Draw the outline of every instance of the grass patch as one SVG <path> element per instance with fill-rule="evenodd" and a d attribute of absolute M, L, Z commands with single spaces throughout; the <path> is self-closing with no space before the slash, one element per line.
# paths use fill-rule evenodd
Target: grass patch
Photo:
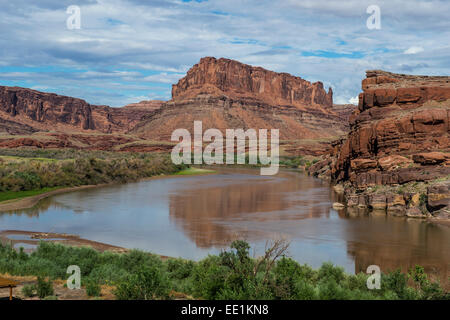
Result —
<path fill-rule="evenodd" d="M 175 175 L 194 175 L 209 174 L 217 172 L 214 170 L 198 168 L 191 167 L 177 172 L 176 171 Z"/>
<path fill-rule="evenodd" d="M 0 192 L 0 202 L 16 199 L 20 199 L 41 194 L 55 190 L 62 188 L 60 187 L 46 187 L 38 190 L 18 191 L 8 191 Z"/>

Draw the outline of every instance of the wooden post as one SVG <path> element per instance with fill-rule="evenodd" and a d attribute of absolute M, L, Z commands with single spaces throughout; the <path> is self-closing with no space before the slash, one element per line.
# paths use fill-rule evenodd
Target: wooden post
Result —
<path fill-rule="evenodd" d="M 11 302 L 13 295 L 12 297 L 12 293 L 13 291 L 12 286 L 8 287 L 10 288 L 10 295 L 9 299 Z"/>

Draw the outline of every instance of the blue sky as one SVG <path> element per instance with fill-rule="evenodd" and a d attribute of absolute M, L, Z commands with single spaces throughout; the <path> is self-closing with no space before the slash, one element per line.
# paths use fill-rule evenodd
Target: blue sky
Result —
<path fill-rule="evenodd" d="M 367 69 L 379 69 L 402 73 L 437 75 L 450 75 L 450 3 L 443 0 L 378 1 L 350 0 L 346 1 L 292 0 L 269 1 L 263 0 L 147 0 L 39 0 L 0 0 L 0 85 L 20 86 L 82 98 L 93 104 L 103 104 L 117 107 L 142 100 L 170 99 L 171 84 L 181 78 L 189 68 L 205 56 L 226 57 L 279 72 L 287 72 L 311 81 L 322 81 L 326 87 L 332 86 L 335 96 L 335 103 L 347 103 L 360 92 L 361 81 Z M 379 5 L 381 12 L 381 30 L 369 30 L 366 25 L 368 5 Z M 72 4 L 81 8 L 81 30 L 69 30 L 65 24 L 69 15 L 65 11 Z"/>

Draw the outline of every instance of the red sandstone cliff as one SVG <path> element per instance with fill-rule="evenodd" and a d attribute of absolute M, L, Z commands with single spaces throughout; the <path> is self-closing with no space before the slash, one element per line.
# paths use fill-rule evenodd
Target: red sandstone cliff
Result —
<path fill-rule="evenodd" d="M 140 121 L 143 116 L 151 111 L 140 108 L 112 108 L 105 106 L 98 106 L 92 105 L 81 99 L 58 95 L 53 93 L 46 93 L 24 88 L 16 87 L 8 87 L 0 86 L 0 117 L 5 126 L 5 131 L 13 134 L 22 132 L 45 131 L 95 131 L 104 133 L 119 132 L 124 132 L 130 130 L 134 125 Z"/>
<path fill-rule="evenodd" d="M 184 78 L 180 79 L 178 83 L 172 86 L 172 100 L 177 101 L 195 97 L 201 94 L 210 94 L 216 96 L 224 95 L 235 100 L 244 100 L 263 103 L 270 105 L 286 105 L 295 106 L 301 109 L 315 107 L 320 109 L 332 107 L 332 88 L 326 92 L 321 82 L 311 83 L 305 80 L 286 73 L 278 73 L 261 68 L 248 65 L 232 60 L 223 58 L 205 57 L 197 64 L 192 67 Z"/>
<path fill-rule="evenodd" d="M 412 195 L 399 193 L 395 195 L 389 194 L 366 194 L 380 185 L 396 187 L 410 183 L 423 183 L 426 188 L 429 182 L 439 181 L 434 187 L 430 185 L 426 192 L 428 197 L 427 210 L 446 208 L 450 203 L 450 76 L 435 77 L 403 75 L 376 70 L 367 72 L 367 78 L 362 81 L 363 92 L 360 94 L 358 110 L 350 117 L 350 131 L 347 138 L 335 144 L 332 156 L 312 167 L 311 171 L 317 174 L 328 174 L 333 181 L 346 183 L 350 186 L 348 200 L 351 205 L 398 209 L 402 213 L 410 204 Z M 443 217 L 448 215 L 448 209 L 440 210 Z M 419 214 L 411 206 L 411 215 Z"/>
<path fill-rule="evenodd" d="M 392 172 L 384 173 L 382 162 L 384 158 L 395 155 L 404 157 L 431 151 L 448 152 L 450 147 L 449 125 L 450 109 L 450 77 L 433 77 L 401 75 L 380 71 L 367 71 L 367 77 L 362 83 L 363 91 L 360 95 L 359 112 L 350 119 L 351 130 L 347 139 L 340 148 L 336 165 L 333 174 L 336 180 L 348 179 L 357 186 L 363 187 L 368 185 L 381 184 L 403 183 L 409 180 L 426 179 L 432 178 L 419 173 L 420 169 L 407 168 L 399 170 L 394 176 Z M 415 163 L 421 164 L 418 159 Z M 410 161 L 404 160 L 409 165 Z"/>
<path fill-rule="evenodd" d="M 330 148 L 329 141 L 344 135 L 348 131 L 347 118 L 348 108 L 333 107 L 331 87 L 326 93 L 321 82 L 311 83 L 298 77 L 283 73 L 278 73 L 227 59 L 218 59 L 206 57 L 188 71 L 186 76 L 173 86 L 173 96 L 171 101 L 143 101 L 120 108 L 92 105 L 80 99 L 15 87 L 0 87 L 0 131 L 9 134 L 31 134 L 37 131 L 51 131 L 73 135 L 36 135 L 22 139 L 10 137 L 0 143 L 0 147 L 14 147 L 22 145 L 41 147 L 78 147 L 89 148 L 93 145 L 100 149 L 115 148 L 119 150 L 151 151 L 163 145 L 145 144 L 143 140 L 164 141 L 170 140 L 171 134 L 177 127 L 191 129 L 195 120 L 202 120 L 204 129 L 215 128 L 222 130 L 229 128 L 279 129 L 283 148 L 287 153 L 318 155 L 322 154 Z M 91 139 L 77 135 L 81 132 L 86 133 L 130 134 L 136 136 L 127 143 L 120 137 L 109 138 L 106 134 L 101 136 L 105 143 L 100 144 Z"/>
<path fill-rule="evenodd" d="M 177 128 L 192 130 L 194 120 L 202 120 L 204 129 L 215 128 L 223 131 L 227 128 L 279 129 L 281 140 L 303 140 L 334 139 L 347 133 L 346 124 L 332 106 L 332 90 L 325 91 L 321 82 L 311 83 L 298 77 L 283 73 L 278 73 L 224 58 L 219 59 L 208 57 L 202 59 L 188 71 L 186 76 L 172 87 L 172 100 L 164 104 L 160 109 L 149 115 L 130 132 L 141 137 L 159 140 L 169 140 L 173 130 Z M 293 154 L 309 154 L 314 155 L 323 154 L 330 145 L 313 141 L 308 144 L 296 144 L 290 143 L 282 148 Z"/>

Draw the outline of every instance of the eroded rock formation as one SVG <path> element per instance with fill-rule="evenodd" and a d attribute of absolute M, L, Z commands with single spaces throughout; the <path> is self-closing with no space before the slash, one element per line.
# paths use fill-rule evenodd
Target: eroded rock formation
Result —
<path fill-rule="evenodd" d="M 232 60 L 223 58 L 205 57 L 197 64 L 192 67 L 184 78 L 180 79 L 178 83 L 172 86 L 172 100 L 177 101 L 195 97 L 201 94 L 210 94 L 214 96 L 226 96 L 234 100 L 247 101 L 251 103 L 261 103 L 271 105 L 284 105 L 295 106 L 301 109 L 313 107 L 321 109 L 332 107 L 332 88 L 326 92 L 321 82 L 311 83 L 305 80 L 286 73 L 278 73 L 261 68 L 248 65 Z"/>
<path fill-rule="evenodd" d="M 326 91 L 321 82 L 311 83 L 303 79 L 284 73 L 278 73 L 227 59 L 206 57 L 188 71 L 186 76 L 172 87 L 172 100 L 167 102 L 159 101 L 143 101 L 118 108 L 92 105 L 80 99 L 15 87 L 0 87 L 0 116 L 3 134 L 31 134 L 37 131 L 62 132 L 66 135 L 70 133 L 74 137 L 60 136 L 60 142 L 41 134 L 24 138 L 8 138 L 0 143 L 4 147 L 21 145 L 41 147 L 77 147 L 79 138 L 76 134 L 80 132 L 87 133 L 129 134 L 136 136 L 136 141 L 123 144 L 120 138 L 108 138 L 102 136 L 105 141 L 101 146 L 96 143 L 92 144 L 104 149 L 114 141 L 118 143 L 114 148 L 121 151 L 123 147 L 129 150 L 142 151 L 167 150 L 166 144 L 142 143 L 143 140 L 169 141 L 174 130 L 180 128 L 192 130 L 194 120 L 202 120 L 204 129 L 217 128 L 223 131 L 228 128 L 279 129 L 282 147 L 287 153 L 296 154 L 320 155 L 330 150 L 330 141 L 344 135 L 348 130 L 347 120 L 350 109 L 346 106 L 333 106 L 331 88 Z"/>
<path fill-rule="evenodd" d="M 140 121 L 143 116 L 151 111 L 143 108 L 113 108 L 106 106 L 97 106 L 89 104 L 85 100 L 50 93 L 46 93 L 24 88 L 16 87 L 8 87 L 0 86 L 0 117 L 12 130 L 4 130 L 12 134 L 23 132 L 44 131 L 95 131 L 105 133 L 111 133 L 126 132 L 132 128 Z M 21 130 L 17 125 L 12 124 L 20 124 Z"/>
<path fill-rule="evenodd" d="M 358 109 L 350 118 L 350 132 L 347 138 L 335 143 L 332 156 L 310 168 L 313 173 L 327 175 L 337 183 L 348 183 L 351 191 L 347 198 L 350 205 L 377 207 L 400 211 L 401 215 L 408 214 L 407 209 L 413 209 L 411 199 L 415 195 L 407 192 L 398 195 L 386 194 L 368 194 L 368 190 L 375 189 L 379 186 L 399 186 L 411 183 L 431 183 L 438 180 L 448 181 L 450 173 L 450 129 L 449 125 L 450 113 L 450 77 L 433 77 L 404 75 L 375 70 L 367 72 L 367 78 L 363 80 Z M 437 188 L 443 192 L 443 196 L 449 204 L 448 191 L 443 191 L 449 183 Z M 434 209 L 428 197 L 428 210 Z M 410 210 L 411 216 L 417 215 L 417 210 Z M 444 210 L 438 214 L 449 212 Z"/>
<path fill-rule="evenodd" d="M 347 133 L 346 123 L 342 119 L 342 114 L 334 110 L 332 102 L 332 90 L 325 91 L 321 82 L 311 83 L 303 79 L 284 73 L 278 73 L 227 59 L 206 57 L 188 71 L 186 76 L 172 87 L 172 100 L 166 103 L 153 113 L 148 116 L 130 132 L 144 138 L 160 140 L 169 140 L 174 129 L 185 128 L 193 132 L 193 120 L 202 120 L 203 129 L 216 128 L 222 131 L 229 128 L 279 129 L 281 140 L 314 140 L 307 144 L 287 143 L 284 147 L 286 151 L 292 154 L 304 154 L 319 155 L 327 151 L 330 145 L 323 140 L 332 140 Z"/>

